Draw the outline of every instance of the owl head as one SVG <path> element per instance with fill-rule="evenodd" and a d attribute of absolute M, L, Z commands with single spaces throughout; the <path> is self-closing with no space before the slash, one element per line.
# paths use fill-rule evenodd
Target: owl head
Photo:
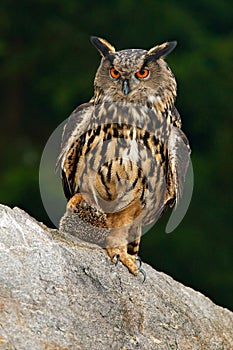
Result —
<path fill-rule="evenodd" d="M 129 49 L 118 51 L 109 43 L 104 39 L 97 37 L 91 37 L 91 41 L 100 53 L 102 57 L 101 63 L 97 71 L 94 84 L 95 86 L 95 93 L 97 101 L 116 102 L 122 101 L 144 104 L 152 103 L 159 99 L 164 101 L 164 98 L 173 103 L 176 95 L 176 84 L 175 79 L 170 69 L 164 59 L 175 47 L 177 43 L 176 41 L 168 42 L 153 47 L 149 50 L 139 49 Z"/>

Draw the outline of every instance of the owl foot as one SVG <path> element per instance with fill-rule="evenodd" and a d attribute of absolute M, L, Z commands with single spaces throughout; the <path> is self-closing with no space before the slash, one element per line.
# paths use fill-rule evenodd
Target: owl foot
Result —
<path fill-rule="evenodd" d="M 137 265 L 136 264 L 136 257 L 131 255 L 127 253 L 125 248 L 121 247 L 120 248 L 116 247 L 112 248 L 108 247 L 106 249 L 109 256 L 111 260 L 114 264 L 116 264 L 120 261 L 127 267 L 132 274 L 137 275 L 139 271 L 139 269 Z"/>
<path fill-rule="evenodd" d="M 107 252 L 110 257 L 112 262 L 113 262 L 116 266 L 120 260 L 124 266 L 125 265 L 132 274 L 136 275 L 140 272 L 142 273 L 143 277 L 143 283 L 146 279 L 146 275 L 145 271 L 141 268 L 141 258 L 137 256 L 133 256 L 124 251 L 126 250 L 125 249 L 117 248 L 106 248 Z M 136 263 L 139 262 L 139 264 Z"/>

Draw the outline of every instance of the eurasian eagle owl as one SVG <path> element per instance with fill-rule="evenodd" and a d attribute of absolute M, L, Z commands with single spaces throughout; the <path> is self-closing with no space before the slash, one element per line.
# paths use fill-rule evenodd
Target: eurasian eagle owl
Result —
<path fill-rule="evenodd" d="M 181 130 L 181 120 L 178 112 L 174 105 L 176 96 L 176 82 L 173 74 L 164 59 L 176 47 L 176 42 L 167 42 L 147 50 L 139 49 L 130 49 L 118 51 L 104 39 L 92 36 L 91 41 L 103 57 L 97 71 L 94 83 L 94 95 L 90 102 L 80 105 L 71 115 L 64 129 L 60 157 L 61 171 L 64 191 L 68 201 L 66 212 L 60 221 L 60 229 L 71 233 L 81 238 L 104 246 L 113 262 L 120 261 L 135 275 L 142 270 L 138 254 L 142 225 L 148 224 L 158 219 L 166 209 L 177 203 L 182 195 L 186 172 L 190 157 L 189 141 Z"/>

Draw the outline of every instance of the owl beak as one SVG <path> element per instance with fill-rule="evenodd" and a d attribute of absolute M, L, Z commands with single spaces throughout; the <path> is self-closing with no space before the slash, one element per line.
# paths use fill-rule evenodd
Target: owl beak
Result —
<path fill-rule="evenodd" d="M 124 95 L 127 96 L 128 95 L 130 91 L 129 82 L 126 78 L 123 82 L 122 89 Z"/>

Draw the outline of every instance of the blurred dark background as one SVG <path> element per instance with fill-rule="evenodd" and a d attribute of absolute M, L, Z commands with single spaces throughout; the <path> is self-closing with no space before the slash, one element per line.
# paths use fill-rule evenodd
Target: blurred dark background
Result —
<path fill-rule="evenodd" d="M 0 167 L 0 202 L 12 206 L 18 206 L 24 209 L 37 219 L 51 225 L 41 201 L 38 182 L 40 157 L 48 138 L 55 128 L 65 119 L 76 106 L 91 99 L 93 91 L 93 78 L 100 59 L 99 55 L 89 42 L 89 35 L 96 35 L 106 38 L 119 49 L 130 48 L 148 48 L 168 40 L 178 40 L 178 46 L 167 59 L 178 81 L 178 92 L 177 107 L 183 119 L 183 129 L 188 136 L 191 143 L 195 185 L 191 204 L 183 221 L 172 234 L 164 234 L 168 216 L 164 217 L 151 231 L 144 235 L 141 247 L 141 257 L 157 269 L 167 273 L 177 280 L 200 291 L 222 306 L 233 308 L 233 281 L 232 200 L 232 120 L 233 102 L 232 89 L 233 69 L 232 1 L 198 0 L 167 0 L 163 1 L 153 0 L 86 1 L 82 0 L 23 0 L 19 1 L 1 0 L 0 7 L 0 63 L 1 90 Z"/>

